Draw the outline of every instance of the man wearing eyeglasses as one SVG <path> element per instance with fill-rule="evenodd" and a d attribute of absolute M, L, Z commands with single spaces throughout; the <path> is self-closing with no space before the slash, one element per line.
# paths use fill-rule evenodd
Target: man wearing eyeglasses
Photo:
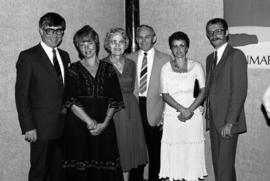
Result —
<path fill-rule="evenodd" d="M 16 66 L 17 70 L 17 76 L 15 88 L 15 97 L 19 120 L 22 132 L 25 136 L 25 140 L 30 143 L 30 161 L 31 165 L 28 177 L 28 181 L 57 181 L 61 180 L 61 148 L 60 139 L 62 135 L 64 122 L 61 112 L 63 106 L 65 79 L 66 73 L 70 59 L 68 53 L 58 48 L 62 40 L 66 26 L 64 18 L 55 13 L 48 13 L 40 18 L 39 25 L 39 31 L 41 38 L 41 42 L 37 45 L 20 53 Z"/>
<path fill-rule="evenodd" d="M 212 157 L 214 170 L 216 181 L 236 181 L 235 162 L 235 157 L 237 145 L 238 135 L 242 133 L 246 132 L 246 124 L 244 106 L 247 94 L 247 64 L 245 56 L 243 52 L 228 45 L 229 34 L 227 22 L 224 19 L 216 18 L 209 21 L 206 26 L 206 30 L 207 36 L 211 44 L 216 50 L 208 56 L 206 64 L 207 79 L 206 83 L 207 101 L 207 109 L 206 116 L 208 129 L 210 130 L 210 134 L 212 153 Z"/>

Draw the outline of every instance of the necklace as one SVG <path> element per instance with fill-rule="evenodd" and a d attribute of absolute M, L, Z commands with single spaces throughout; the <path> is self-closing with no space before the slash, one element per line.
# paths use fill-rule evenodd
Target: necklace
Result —
<path fill-rule="evenodd" d="M 173 60 L 171 64 L 173 71 L 181 73 L 183 73 L 187 72 L 187 59 L 185 59 L 185 62 L 181 64 L 175 59 L 176 60 Z"/>
<path fill-rule="evenodd" d="M 114 59 L 114 61 L 111 56 L 110 59 L 110 60 L 117 70 L 121 73 L 123 72 L 124 63 L 124 59 L 121 58 L 117 60 L 118 59 Z"/>

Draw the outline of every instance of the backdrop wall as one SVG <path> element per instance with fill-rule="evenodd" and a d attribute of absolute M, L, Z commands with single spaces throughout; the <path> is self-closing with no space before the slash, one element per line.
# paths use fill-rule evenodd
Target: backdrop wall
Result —
<path fill-rule="evenodd" d="M 65 49 L 70 53 L 72 61 L 78 60 L 76 51 L 72 42 L 72 38 L 76 30 L 87 24 L 96 29 L 100 36 L 101 46 L 100 57 L 104 57 L 106 53 L 103 49 L 103 44 L 105 33 L 110 27 L 115 26 L 125 27 L 124 4 L 124 0 L 79 0 L 75 1 L 61 0 L 49 0 L 45 1 L 39 0 L 0 0 L 0 22 L 2 26 L 0 28 L 1 39 L 0 44 L 0 104 L 0 181 L 26 181 L 29 167 L 29 145 L 24 141 L 24 137 L 20 134 L 20 130 L 14 100 L 14 86 L 16 74 L 15 67 L 19 52 L 38 43 L 40 39 L 38 31 L 38 22 L 40 17 L 48 11 L 55 11 L 62 15 L 66 20 L 67 24 L 67 28 L 61 48 Z M 156 31 L 158 39 L 156 47 L 162 51 L 170 53 L 167 39 L 173 32 L 181 30 L 185 32 L 189 35 L 191 42 L 188 56 L 193 59 L 200 61 L 205 67 L 205 58 L 213 50 L 208 41 L 205 35 L 205 25 L 208 20 L 215 17 L 223 17 L 223 0 L 198 0 L 194 1 L 186 0 L 140 0 L 140 20 L 141 24 L 150 24 Z M 248 125 L 248 133 L 240 136 L 236 162 L 238 181 L 245 181 L 258 180 L 265 181 L 269 180 L 270 172 L 268 171 L 270 167 L 268 158 L 270 153 L 269 130 L 269 123 L 263 116 L 260 105 L 260 99 L 269 82 L 269 72 L 266 70 L 261 71 L 249 70 L 249 82 L 248 99 L 246 102 L 246 109 Z M 209 176 L 204 180 L 214 181 L 212 168 L 210 146 L 208 133 L 206 133 L 206 147 L 207 167 Z"/>

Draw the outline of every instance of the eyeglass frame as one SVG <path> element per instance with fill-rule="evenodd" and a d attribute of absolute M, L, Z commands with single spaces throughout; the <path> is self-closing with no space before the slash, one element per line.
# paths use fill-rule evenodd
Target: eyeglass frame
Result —
<path fill-rule="evenodd" d="M 206 33 L 208 37 L 216 35 L 221 35 L 221 33 L 223 33 L 227 30 L 223 29 L 217 29 L 213 31 L 207 31 L 207 33 Z"/>
<path fill-rule="evenodd" d="M 64 32 L 64 29 L 62 28 L 52 29 L 54 28 L 42 28 L 42 30 L 47 34 L 45 35 L 50 35 L 51 36 L 52 35 L 63 36 Z"/>

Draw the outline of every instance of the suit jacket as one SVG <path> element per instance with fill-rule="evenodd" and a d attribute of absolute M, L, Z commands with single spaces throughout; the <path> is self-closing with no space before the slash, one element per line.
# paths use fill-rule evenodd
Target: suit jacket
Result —
<path fill-rule="evenodd" d="M 222 127 L 227 123 L 233 123 L 232 134 L 237 134 L 241 133 L 246 132 L 246 122 L 244 108 L 244 103 L 246 99 L 247 93 L 247 64 L 245 56 L 243 52 L 239 50 L 232 47 L 228 44 L 224 51 L 220 61 L 216 66 L 215 69 L 212 69 L 213 64 L 214 54 L 210 54 L 207 58 L 206 67 L 207 76 L 206 89 L 206 93 L 208 93 L 208 107 L 207 105 L 208 118 L 207 120 L 212 122 L 215 128 L 220 132 Z"/>
<path fill-rule="evenodd" d="M 162 115 L 164 107 L 164 103 L 160 94 L 160 72 L 163 65 L 167 62 L 171 60 L 171 56 L 161 52 L 155 49 L 154 52 L 154 58 L 148 87 L 146 109 L 147 107 L 147 115 L 148 121 L 150 126 L 155 126 L 159 124 L 162 120 Z M 138 58 L 138 52 L 130 53 L 127 57 L 133 60 L 136 64 L 137 66 Z M 138 79 L 137 74 L 135 83 L 134 92 L 135 96 L 137 97 L 139 96 Z"/>
<path fill-rule="evenodd" d="M 34 129 L 37 130 L 38 139 L 46 140 L 59 138 L 62 134 L 64 121 L 62 119 L 61 111 L 64 98 L 64 88 L 57 76 L 55 70 L 46 53 L 40 44 L 20 53 L 16 66 L 17 70 L 17 76 L 15 88 L 15 97 L 19 120 L 21 128 L 23 134 L 27 131 Z M 58 49 L 60 55 L 64 66 L 64 76 L 66 73 L 70 59 L 68 53 L 60 49 Z"/>

